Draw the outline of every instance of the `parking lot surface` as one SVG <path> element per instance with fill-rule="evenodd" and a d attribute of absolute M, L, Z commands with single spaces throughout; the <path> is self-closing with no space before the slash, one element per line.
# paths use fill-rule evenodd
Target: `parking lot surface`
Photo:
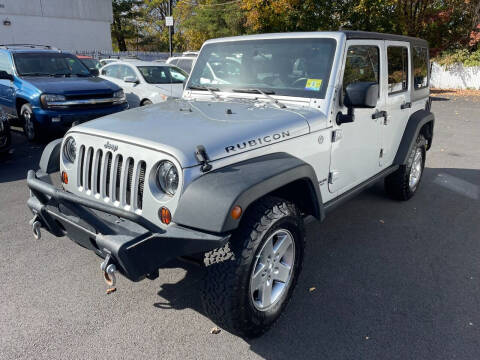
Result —
<path fill-rule="evenodd" d="M 436 121 L 433 148 L 428 152 L 426 167 L 420 190 L 411 201 L 400 203 L 386 198 L 381 183 L 336 210 L 321 224 L 309 223 L 305 265 L 289 307 L 271 331 L 259 339 L 245 340 L 223 331 L 215 335 L 209 332 L 215 325 L 203 314 L 199 294 L 202 269 L 176 260 L 160 271 L 159 279 L 134 283 L 120 277 L 117 292 L 107 296 L 100 271 L 100 258 L 65 238 L 56 238 L 44 232 L 41 241 L 34 241 L 28 221 L 32 218 L 26 206 L 28 193 L 25 180 L 27 169 L 36 168 L 43 146 L 26 144 L 20 131 L 14 133 L 15 154 L 0 161 L 0 359 L 7 359 L 397 359 L 479 359 L 480 349 L 480 97 L 458 97 L 436 93 L 433 104 Z"/>

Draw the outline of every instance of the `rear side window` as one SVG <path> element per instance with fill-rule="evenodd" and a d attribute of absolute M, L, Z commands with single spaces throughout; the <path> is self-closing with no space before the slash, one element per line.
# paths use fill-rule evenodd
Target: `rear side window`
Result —
<path fill-rule="evenodd" d="M 379 84 L 379 76 L 380 70 L 379 63 L 379 49 L 377 46 L 369 45 L 355 45 L 348 48 L 345 66 L 343 85 L 343 91 L 350 84 L 358 82 L 374 82 Z"/>
<path fill-rule="evenodd" d="M 118 77 L 123 80 L 126 77 L 130 77 L 137 78 L 137 77 L 134 70 L 128 66 L 124 65 L 119 65 L 119 68 Z"/>
<path fill-rule="evenodd" d="M 102 75 L 103 75 L 114 78 L 120 78 L 119 69 L 119 65 L 111 65 L 102 70 Z"/>
<path fill-rule="evenodd" d="M 407 47 L 399 46 L 389 46 L 387 50 L 388 68 L 388 91 L 389 95 L 402 92 L 407 91 L 408 87 L 408 51 Z"/>
<path fill-rule="evenodd" d="M 428 86 L 428 66 L 429 62 L 428 57 L 428 52 L 427 48 L 423 47 L 414 47 L 413 53 L 413 57 L 414 87 L 415 89 L 419 89 L 424 88 Z"/>
<path fill-rule="evenodd" d="M 12 74 L 12 64 L 10 60 L 9 56 L 7 53 L 1 52 L 0 55 L 0 71 L 4 71 L 8 73 L 8 74 Z"/>

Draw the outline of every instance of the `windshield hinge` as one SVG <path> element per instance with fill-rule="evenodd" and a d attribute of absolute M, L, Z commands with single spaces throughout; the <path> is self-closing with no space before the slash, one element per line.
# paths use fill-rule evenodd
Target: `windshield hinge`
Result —
<path fill-rule="evenodd" d="M 199 144 L 196 148 L 195 156 L 198 162 L 200 163 L 202 172 L 206 172 L 212 169 L 212 165 L 208 163 L 209 159 L 204 146 Z"/>

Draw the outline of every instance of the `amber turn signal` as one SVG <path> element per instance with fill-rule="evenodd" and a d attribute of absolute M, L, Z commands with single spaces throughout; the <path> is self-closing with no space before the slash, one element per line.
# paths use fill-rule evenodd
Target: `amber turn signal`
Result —
<path fill-rule="evenodd" d="M 161 222 L 167 225 L 171 223 L 171 214 L 169 209 L 165 207 L 162 207 L 159 211 L 160 218 Z"/>
<path fill-rule="evenodd" d="M 62 171 L 61 178 L 61 179 L 64 184 L 68 184 L 68 174 L 64 171 Z"/>
<path fill-rule="evenodd" d="M 236 205 L 236 207 L 235 205 L 231 211 L 231 216 L 234 220 L 238 220 L 241 216 L 242 212 L 242 208 L 240 206 Z"/>

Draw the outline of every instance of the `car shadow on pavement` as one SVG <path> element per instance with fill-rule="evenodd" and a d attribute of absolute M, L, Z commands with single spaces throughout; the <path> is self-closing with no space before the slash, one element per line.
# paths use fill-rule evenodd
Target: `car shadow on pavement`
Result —
<path fill-rule="evenodd" d="M 450 169 L 426 168 L 419 192 L 409 202 L 396 202 L 385 196 L 382 184 L 378 184 L 331 213 L 322 224 L 312 223 L 307 226 L 307 247 L 304 267 L 291 302 L 283 315 L 270 331 L 258 339 L 247 340 L 251 350 L 266 359 L 421 359 L 476 358 L 480 350 L 478 327 L 480 323 L 480 308 L 477 303 L 480 292 L 480 171 L 471 169 Z M 187 271 L 185 278 L 178 283 L 162 285 L 159 295 L 163 300 L 154 305 L 159 308 L 193 309 L 203 314 L 200 298 L 202 272 L 196 266 L 174 262 L 171 266 L 183 266 Z"/>
<path fill-rule="evenodd" d="M 39 161 L 43 151 L 45 144 L 33 143 L 26 142 L 23 132 L 14 130 L 12 133 L 12 144 L 13 154 L 3 154 L 0 157 L 0 183 L 9 182 L 19 180 L 26 179 L 28 170 L 33 169 L 38 169 L 39 165 Z"/>

